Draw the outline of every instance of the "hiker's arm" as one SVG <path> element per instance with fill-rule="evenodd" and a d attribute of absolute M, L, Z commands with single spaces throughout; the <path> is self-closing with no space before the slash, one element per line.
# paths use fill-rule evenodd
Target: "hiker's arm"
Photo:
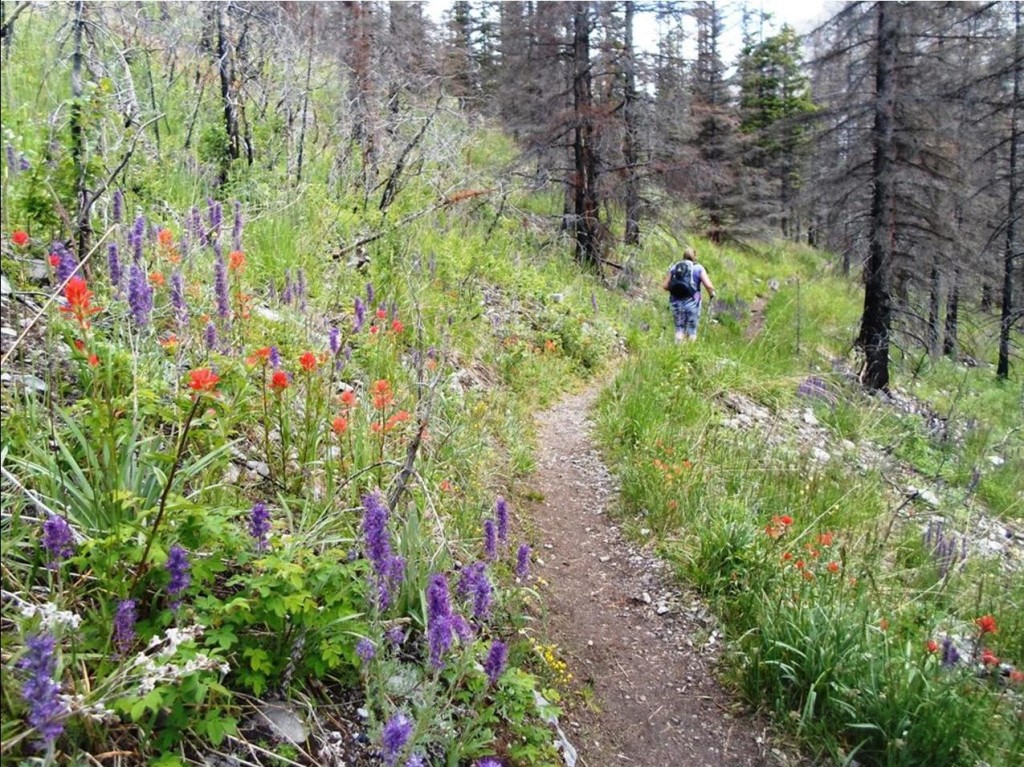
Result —
<path fill-rule="evenodd" d="M 714 299 L 716 292 L 714 287 L 705 269 L 701 274 L 701 282 L 707 289 L 711 298 Z"/>
<path fill-rule="evenodd" d="M 663 290 L 669 291 L 669 287 L 670 279 L 671 275 L 670 274 L 665 277 L 663 284 Z"/>

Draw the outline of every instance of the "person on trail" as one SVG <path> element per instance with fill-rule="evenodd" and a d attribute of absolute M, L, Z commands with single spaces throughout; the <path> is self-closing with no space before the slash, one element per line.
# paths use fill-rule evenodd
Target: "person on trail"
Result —
<path fill-rule="evenodd" d="M 695 249 L 688 246 L 684 251 L 682 260 L 672 265 L 664 281 L 663 289 L 670 293 L 670 305 L 675 325 L 675 339 L 678 344 L 685 339 L 695 342 L 701 306 L 701 286 L 707 288 L 710 298 L 714 299 L 716 294 L 715 289 L 704 267 L 697 263 Z"/>

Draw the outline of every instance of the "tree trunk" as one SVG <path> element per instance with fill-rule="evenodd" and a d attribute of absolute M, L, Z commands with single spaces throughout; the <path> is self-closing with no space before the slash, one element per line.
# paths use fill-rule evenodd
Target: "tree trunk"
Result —
<path fill-rule="evenodd" d="M 940 273 L 937 264 L 932 265 L 930 276 L 929 311 L 927 333 L 928 354 L 933 357 L 938 355 L 939 345 L 940 299 L 941 284 Z"/>
<path fill-rule="evenodd" d="M 959 292 L 958 288 L 959 276 L 959 270 L 954 268 L 947 296 L 947 304 L 945 322 L 945 332 L 943 344 L 943 354 L 954 359 L 958 357 L 958 324 Z"/>
<path fill-rule="evenodd" d="M 636 106 L 636 72 L 633 42 L 633 30 L 635 3 L 629 0 L 625 5 L 624 55 L 625 81 L 623 109 L 624 129 L 624 140 L 623 153 L 626 166 L 625 205 L 625 224 L 624 243 L 636 245 L 640 242 L 639 218 L 640 214 L 639 177 L 637 165 L 639 160 Z"/>
<path fill-rule="evenodd" d="M 873 145 L 873 191 L 871 213 L 869 254 L 865 270 L 865 298 L 861 326 L 860 341 L 867 359 L 863 383 L 869 389 L 886 390 L 889 384 L 889 356 L 892 298 L 890 294 L 894 235 L 895 195 L 895 153 L 894 135 L 895 123 L 896 67 L 900 32 L 898 7 L 880 2 L 875 7 L 877 26 Z"/>
<path fill-rule="evenodd" d="M 227 181 L 231 161 L 237 160 L 241 155 L 241 144 L 238 117 L 234 101 L 233 84 L 233 63 L 229 38 L 229 22 L 228 13 L 231 7 L 231 2 L 217 4 L 215 11 L 217 16 L 217 45 L 218 67 L 227 144 L 226 148 L 227 152 L 221 166 L 220 183 Z"/>
<path fill-rule="evenodd" d="M 311 11 L 310 19 L 309 40 L 303 97 L 296 171 L 296 184 L 301 183 L 302 177 L 304 154 L 304 147 L 307 124 L 313 52 L 315 37 L 315 26 L 317 5 L 313 4 Z"/>
<path fill-rule="evenodd" d="M 574 180 L 574 217 L 577 261 L 585 266 L 596 267 L 599 262 L 597 182 L 597 164 L 593 138 L 592 95 L 589 45 L 590 24 L 589 13 L 589 3 L 579 2 L 575 4 L 573 52 L 574 140 L 575 175 Z"/>
<path fill-rule="evenodd" d="M 1020 139 L 1019 113 L 1020 109 L 1022 57 L 1024 53 L 1024 34 L 1021 23 L 1021 5 L 1017 2 L 1015 10 L 1014 78 L 1010 122 L 1009 193 L 1008 197 L 1006 234 L 1005 243 L 1001 317 L 997 369 L 997 377 L 1005 381 L 1009 375 L 1009 345 L 1011 326 L 1013 322 L 1013 263 L 1015 259 L 1015 248 L 1016 220 L 1020 213 L 1018 205 L 1019 180 L 1017 176 L 1018 146 Z"/>

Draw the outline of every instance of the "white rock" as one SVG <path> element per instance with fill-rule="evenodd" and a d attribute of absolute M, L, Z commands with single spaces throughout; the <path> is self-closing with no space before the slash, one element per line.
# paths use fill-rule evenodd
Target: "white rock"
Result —
<path fill-rule="evenodd" d="M 652 603 L 652 598 L 648 592 L 643 592 L 641 597 L 643 602 L 649 605 Z"/>
<path fill-rule="evenodd" d="M 301 745 L 308 739 L 308 732 L 304 723 L 292 706 L 285 702 L 270 702 L 259 705 L 258 712 L 263 719 L 269 724 L 271 729 L 277 736 L 294 744 Z"/>
<path fill-rule="evenodd" d="M 812 457 L 817 461 L 821 463 L 827 463 L 831 459 L 831 455 L 828 452 L 817 446 L 812 447 Z"/>
<path fill-rule="evenodd" d="M 988 462 L 995 467 L 999 467 L 1005 464 L 1005 459 L 998 455 L 992 455 L 987 457 Z"/>
<path fill-rule="evenodd" d="M 840 443 L 843 450 L 847 452 L 852 452 L 856 450 L 856 444 L 849 440 L 845 439 Z"/>
<path fill-rule="evenodd" d="M 256 306 L 253 310 L 258 317 L 271 322 L 280 322 L 282 319 L 282 315 L 276 311 L 264 306 Z"/>
<path fill-rule="evenodd" d="M 0 295 L 11 295 L 13 291 L 7 279 L 4 275 L 0 274 Z"/>
<path fill-rule="evenodd" d="M 819 422 L 812 410 L 806 409 L 802 415 L 802 420 L 807 424 L 813 426 L 817 426 Z"/>

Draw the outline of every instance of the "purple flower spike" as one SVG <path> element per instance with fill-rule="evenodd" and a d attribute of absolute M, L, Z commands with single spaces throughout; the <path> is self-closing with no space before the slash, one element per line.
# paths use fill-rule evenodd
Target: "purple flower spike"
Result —
<path fill-rule="evenodd" d="M 493 520 L 488 518 L 483 522 L 484 544 L 485 554 L 489 560 L 494 560 L 497 555 L 497 539 L 495 525 Z"/>
<path fill-rule="evenodd" d="M 213 322 L 211 321 L 207 323 L 204 334 L 205 344 L 208 350 L 212 351 L 216 350 L 218 339 L 217 329 Z"/>
<path fill-rule="evenodd" d="M 354 303 L 354 312 L 353 333 L 359 333 L 365 322 L 365 306 L 359 297 L 357 296 Z"/>
<path fill-rule="evenodd" d="M 272 345 L 270 348 L 269 357 L 269 361 L 272 369 L 276 370 L 280 368 L 281 362 L 280 351 L 276 345 Z"/>
<path fill-rule="evenodd" d="M 114 222 L 120 224 L 123 218 L 124 198 L 122 190 L 118 189 L 114 191 L 112 202 L 112 217 Z"/>
<path fill-rule="evenodd" d="M 221 258 L 217 258 L 214 263 L 214 284 L 218 317 L 227 320 L 230 314 L 230 302 L 228 290 L 228 281 L 226 265 Z"/>
<path fill-rule="evenodd" d="M 960 654 L 951 638 L 948 636 L 943 639 L 941 644 L 942 650 L 941 662 L 944 667 L 951 668 L 957 665 L 961 658 Z"/>
<path fill-rule="evenodd" d="M 220 203 L 208 197 L 208 210 L 211 238 L 215 243 L 219 238 L 222 221 L 222 208 Z"/>
<path fill-rule="evenodd" d="M 17 177 L 19 170 L 19 164 L 14 147 L 9 143 L 5 145 L 6 161 L 9 173 L 11 177 Z"/>
<path fill-rule="evenodd" d="M 503 544 L 507 541 L 509 520 L 508 507 L 508 503 L 504 498 L 499 496 L 496 503 L 496 512 L 497 536 L 498 542 Z"/>
<path fill-rule="evenodd" d="M 143 259 L 143 249 L 145 240 L 146 226 L 146 221 L 143 215 L 139 215 L 135 220 L 131 231 L 129 234 L 129 241 L 133 249 L 133 260 L 137 263 L 141 263 Z"/>
<path fill-rule="evenodd" d="M 175 270 L 172 274 L 170 280 L 170 298 L 171 304 L 175 312 L 175 317 L 180 328 L 187 326 L 189 321 L 189 314 L 185 294 L 185 289 L 183 277 L 180 271 Z"/>
<path fill-rule="evenodd" d="M 42 543 L 52 560 L 49 566 L 53 569 L 61 561 L 71 557 L 75 551 L 74 539 L 70 525 L 63 517 L 50 513 L 43 525 L 43 534 Z"/>
<path fill-rule="evenodd" d="M 499 640 L 494 640 L 492 644 L 483 666 L 491 686 L 495 685 L 505 668 L 507 657 L 507 646 Z"/>
<path fill-rule="evenodd" d="M 257 502 L 253 506 L 250 512 L 249 534 L 255 539 L 257 550 L 262 551 L 266 550 L 268 546 L 268 542 L 267 538 L 271 529 L 271 522 L 270 513 L 265 503 L 261 502 Z"/>
<path fill-rule="evenodd" d="M 401 646 L 405 639 L 405 633 L 401 627 L 396 626 L 390 629 L 386 632 L 386 638 L 396 648 Z"/>
<path fill-rule="evenodd" d="M 489 580 L 484 571 L 481 571 L 474 584 L 472 613 L 474 618 L 479 622 L 485 621 L 489 617 L 493 599 L 493 590 Z"/>
<path fill-rule="evenodd" d="M 387 528 L 388 510 L 378 491 L 367 495 L 362 498 L 364 513 L 362 524 L 367 557 L 373 566 L 374 578 L 378 594 L 377 604 L 380 609 L 385 609 L 391 604 L 392 592 L 402 581 L 404 576 L 404 561 L 393 554 L 390 538 Z"/>
<path fill-rule="evenodd" d="M 442 657 L 452 645 L 453 639 L 453 617 L 451 607 L 447 580 L 443 574 L 437 573 L 430 577 L 427 593 L 428 641 L 430 649 L 431 664 L 436 668 L 443 668 L 444 662 Z"/>
<path fill-rule="evenodd" d="M 427 767 L 426 763 L 423 756 L 419 754 L 413 754 L 405 763 L 404 767 Z"/>
<path fill-rule="evenodd" d="M 385 725 L 381 734 L 383 756 L 388 765 L 395 765 L 398 759 L 413 733 L 413 723 L 408 717 L 401 713 L 396 713 Z"/>
<path fill-rule="evenodd" d="M 58 284 L 62 284 L 70 277 L 74 274 L 78 264 L 74 255 L 70 250 L 66 248 L 62 242 L 56 241 L 53 244 L 52 252 L 57 258 L 55 269 L 55 274 Z"/>
<path fill-rule="evenodd" d="M 516 576 L 520 581 L 524 581 L 529 577 L 530 561 L 530 557 L 531 551 L 529 545 L 524 543 L 520 545 L 517 554 L 517 560 L 515 570 Z"/>
<path fill-rule="evenodd" d="M 372 282 L 368 282 L 366 286 L 366 294 L 367 298 L 366 303 L 371 306 L 373 305 L 375 295 L 375 291 Z"/>
<path fill-rule="evenodd" d="M 191 582 L 190 571 L 190 564 L 187 551 L 182 546 L 174 545 L 170 549 L 165 567 L 170 577 L 167 587 L 167 595 L 172 598 L 171 609 L 176 609 L 181 603 L 180 596 L 189 586 Z"/>
<path fill-rule="evenodd" d="M 38 731 L 41 738 L 35 745 L 40 751 L 48 748 L 64 730 L 63 719 L 68 713 L 65 704 L 61 702 L 59 695 L 60 687 L 54 676 L 56 670 L 55 639 L 49 634 L 28 635 L 26 642 L 26 652 L 17 664 L 18 668 L 28 672 L 29 678 L 22 687 L 21 693 L 24 701 L 30 709 L 27 719 L 29 725 Z"/>
<path fill-rule="evenodd" d="M 243 216 L 241 202 L 237 200 L 234 203 L 234 219 L 232 236 L 233 250 L 242 250 Z"/>
<path fill-rule="evenodd" d="M 112 242 L 108 244 L 108 269 L 110 282 L 114 289 L 115 293 L 119 293 L 123 276 L 122 271 L 117 243 Z"/>
<path fill-rule="evenodd" d="M 153 291 L 148 282 L 146 274 L 139 263 L 133 263 L 129 269 L 128 299 L 134 321 L 140 327 L 144 327 L 148 324 L 153 305 Z"/>
<path fill-rule="evenodd" d="M 136 637 L 135 626 L 137 620 L 136 603 L 135 599 L 125 599 L 118 604 L 114 619 L 113 637 L 115 647 L 120 655 L 126 654 L 131 647 Z"/>
<path fill-rule="evenodd" d="M 331 327 L 329 334 L 329 348 L 333 356 L 337 356 L 341 348 L 340 341 L 340 330 L 336 327 Z"/>
<path fill-rule="evenodd" d="M 369 663 L 376 656 L 376 649 L 373 643 L 368 638 L 360 638 L 356 645 L 356 654 L 361 659 L 364 664 Z"/>
<path fill-rule="evenodd" d="M 474 767 L 502 767 L 501 763 L 498 759 L 491 757 L 487 757 L 474 763 Z"/>

